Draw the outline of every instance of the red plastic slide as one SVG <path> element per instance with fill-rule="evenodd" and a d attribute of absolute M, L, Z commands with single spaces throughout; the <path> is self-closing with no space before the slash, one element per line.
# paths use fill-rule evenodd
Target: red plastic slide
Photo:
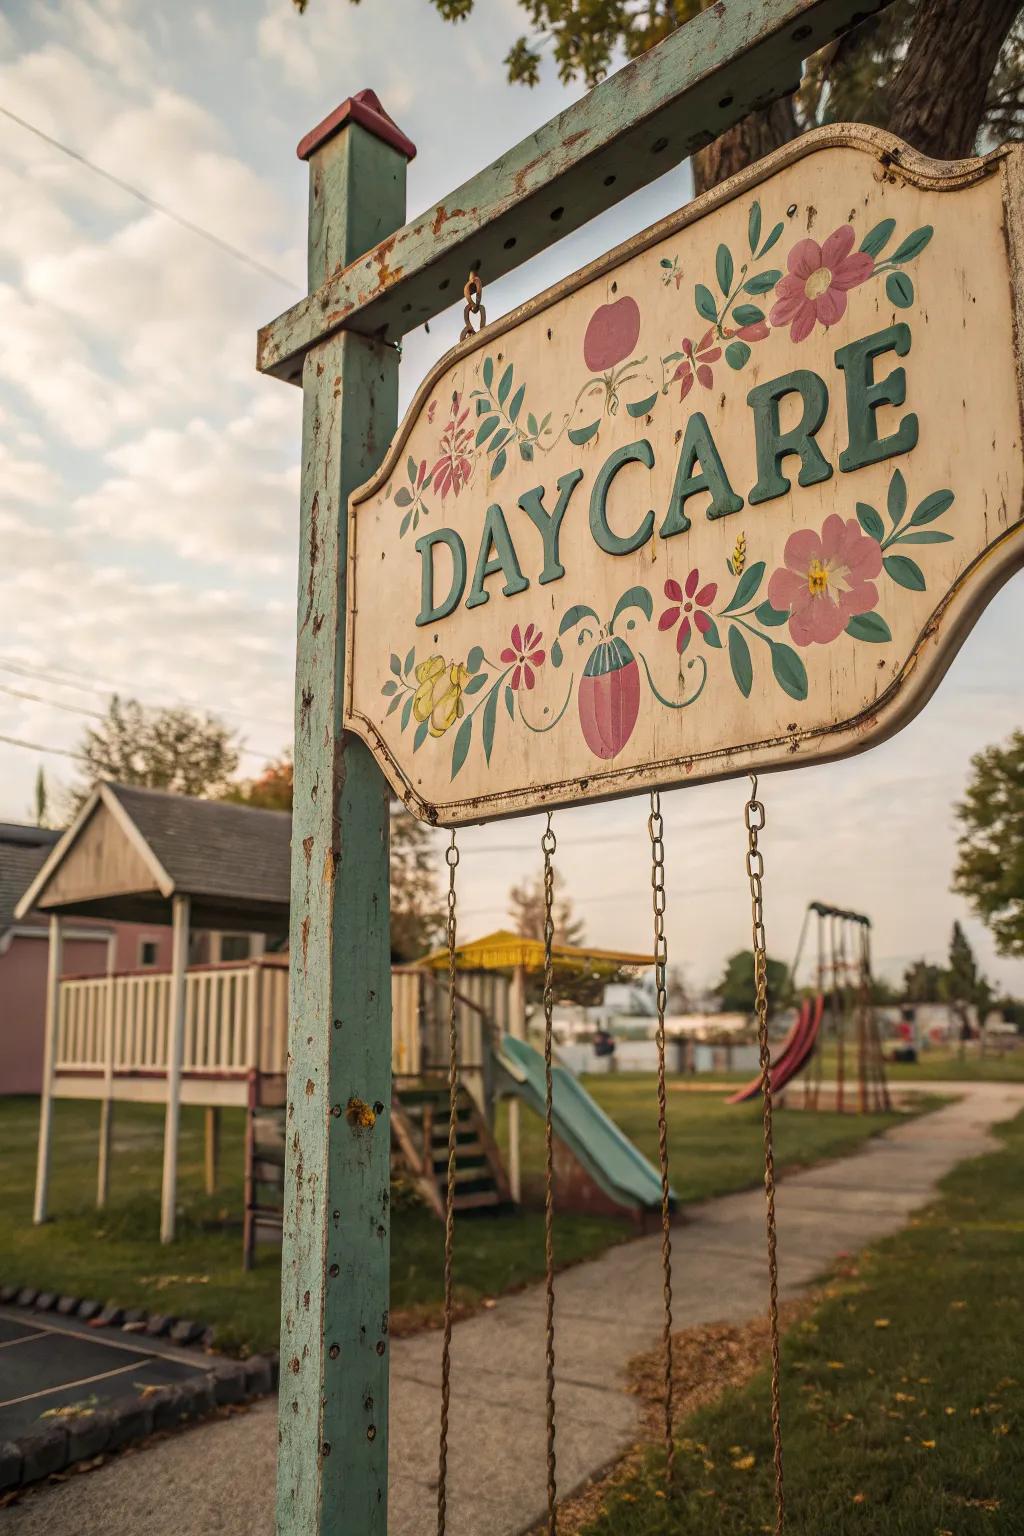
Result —
<path fill-rule="evenodd" d="M 773 1062 L 772 1081 L 773 1088 L 781 1088 L 806 1067 L 812 1055 L 820 1029 L 824 1010 L 824 998 L 820 994 L 813 999 L 805 999 L 801 1006 L 797 1018 L 783 1041 Z M 761 1073 L 728 1098 L 726 1102 L 731 1104 L 749 1101 L 759 1095 L 761 1090 Z"/>

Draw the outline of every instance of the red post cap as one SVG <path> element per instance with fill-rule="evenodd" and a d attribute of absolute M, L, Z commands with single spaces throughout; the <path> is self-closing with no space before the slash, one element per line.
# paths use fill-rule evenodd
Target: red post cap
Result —
<path fill-rule="evenodd" d="M 410 161 L 416 156 L 416 147 L 388 115 L 374 91 L 366 89 L 347 99 L 300 141 L 297 147 L 297 157 L 304 161 L 348 123 L 354 122 L 396 149 Z"/>

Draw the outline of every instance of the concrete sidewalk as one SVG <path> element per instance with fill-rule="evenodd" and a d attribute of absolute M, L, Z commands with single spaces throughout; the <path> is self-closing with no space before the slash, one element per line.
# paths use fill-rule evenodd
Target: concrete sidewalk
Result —
<path fill-rule="evenodd" d="M 182 1433 L 138 1455 L 115 1460 L 92 1474 L 45 1488 L 0 1515 L 0 1533 L 16 1536 L 268 1536 L 273 1532 L 276 1403 L 268 1400 L 246 1415 Z M 461 1536 L 518 1536 L 544 1513 L 543 1292 L 535 1287 L 457 1325 L 453 1342 L 453 1391 L 449 1462 L 449 1529 Z M 816 1278 L 839 1252 L 855 1250 L 903 1225 L 951 1167 L 990 1148 L 989 1127 L 1024 1108 L 1024 1084 L 942 1084 L 962 1100 L 871 1141 L 856 1155 L 784 1179 L 778 1194 L 782 1295 L 791 1296 Z M 661 1327 L 660 1236 L 619 1247 L 562 1275 L 556 1284 L 558 1477 L 564 1495 L 622 1453 L 636 1437 L 636 1404 L 623 1390 L 628 1359 L 655 1344 Z M 763 1192 L 757 1190 L 693 1206 L 674 1233 L 674 1316 L 678 1329 L 717 1320 L 739 1321 L 765 1309 L 767 1297 Z M 424 1334 L 392 1344 L 391 1536 L 430 1536 L 434 1531 L 440 1338 Z"/>

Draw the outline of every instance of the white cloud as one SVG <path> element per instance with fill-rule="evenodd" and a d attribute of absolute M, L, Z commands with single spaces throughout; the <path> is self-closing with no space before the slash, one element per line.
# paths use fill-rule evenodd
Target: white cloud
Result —
<path fill-rule="evenodd" d="M 46 505 L 56 494 L 60 485 L 59 479 L 41 457 L 25 458 L 16 454 L 11 448 L 0 439 L 0 498 L 4 502 L 11 501 L 38 506 Z"/>

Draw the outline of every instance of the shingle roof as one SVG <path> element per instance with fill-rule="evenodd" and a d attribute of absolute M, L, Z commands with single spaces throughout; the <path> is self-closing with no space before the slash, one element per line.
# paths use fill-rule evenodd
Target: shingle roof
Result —
<path fill-rule="evenodd" d="M 290 896 L 290 814 L 183 796 L 160 791 L 110 784 L 109 788 L 170 877 L 178 893 L 233 901 L 271 903 L 287 909 Z"/>
<path fill-rule="evenodd" d="M 13 923 L 15 906 L 40 868 L 59 834 L 45 829 L 28 829 L 3 825 L 0 829 L 0 935 Z M 39 834 L 30 841 L 26 840 L 26 830 Z"/>

